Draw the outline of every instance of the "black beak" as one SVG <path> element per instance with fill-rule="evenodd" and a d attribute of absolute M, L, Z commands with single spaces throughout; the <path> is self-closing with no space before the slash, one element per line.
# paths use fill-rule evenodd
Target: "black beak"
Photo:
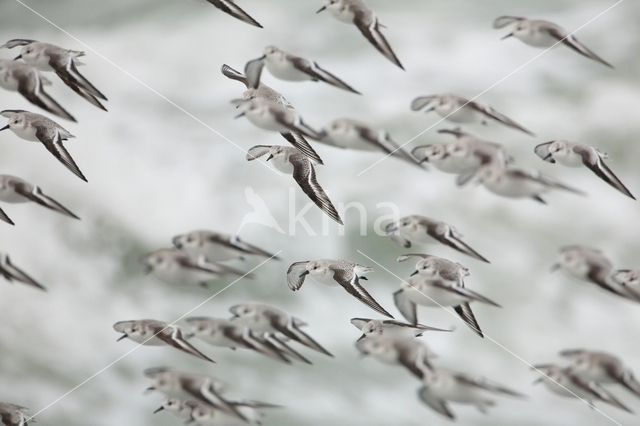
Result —
<path fill-rule="evenodd" d="M 561 265 L 558 263 L 556 263 L 552 265 L 550 269 L 550 272 L 555 272 L 561 268 Z"/>
<path fill-rule="evenodd" d="M 145 389 L 144 394 L 147 394 L 151 392 L 153 392 L 157 389 L 154 387 L 147 387 L 149 388 Z"/>
<path fill-rule="evenodd" d="M 153 412 L 155 414 L 160 412 L 164 410 L 164 407 L 161 406 Z"/>
<path fill-rule="evenodd" d="M 153 268 L 149 265 L 145 265 L 144 270 L 144 274 L 146 275 L 150 274 L 153 270 Z"/>
<path fill-rule="evenodd" d="M 364 334 L 362 334 L 357 340 L 356 342 L 358 342 L 364 339 L 365 337 L 366 339 L 366 335 Z"/>
<path fill-rule="evenodd" d="M 325 6 L 322 6 L 318 11 L 317 9 L 316 14 L 318 14 L 326 10 L 327 8 L 326 4 Z"/>
<path fill-rule="evenodd" d="M 429 163 L 429 159 L 430 158 L 427 157 L 423 158 L 421 161 L 420 159 L 420 164 L 425 163 Z"/>
<path fill-rule="evenodd" d="M 18 54 L 18 56 L 13 59 L 15 60 L 20 60 L 22 57 L 21 53 L 19 56 Z"/>
<path fill-rule="evenodd" d="M 420 271 L 416 270 L 414 272 L 410 274 L 410 276 L 414 276 L 418 274 L 419 272 Z"/>
<path fill-rule="evenodd" d="M 309 272 L 310 271 L 306 270 L 300 274 L 299 277 L 300 278 L 302 278 L 309 274 Z"/>
<path fill-rule="evenodd" d="M 550 153 L 542 159 L 545 161 L 547 161 L 553 158 L 553 154 L 551 153 Z"/>
<path fill-rule="evenodd" d="M 239 114 L 234 117 L 236 119 L 238 119 L 245 116 L 245 113 L 243 112 Z"/>
<path fill-rule="evenodd" d="M 2 131 L 10 128 L 10 125 L 7 124 L 7 125 L 0 129 L 0 131 Z"/>
<path fill-rule="evenodd" d="M 504 40 L 509 38 L 513 36 L 514 34 L 512 33 L 510 33 L 506 35 L 501 38 L 501 40 Z"/>
<path fill-rule="evenodd" d="M 124 334 L 118 338 L 117 341 L 118 342 L 126 338 L 128 338 L 128 335 L 126 334 Z"/>
<path fill-rule="evenodd" d="M 274 158 L 273 154 L 271 154 L 267 157 L 266 161 L 269 161 Z"/>

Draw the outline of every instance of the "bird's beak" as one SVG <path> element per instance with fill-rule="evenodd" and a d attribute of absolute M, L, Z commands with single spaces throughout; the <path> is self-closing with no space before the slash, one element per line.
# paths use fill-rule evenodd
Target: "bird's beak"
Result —
<path fill-rule="evenodd" d="M 17 56 L 13 59 L 15 60 L 19 60 L 23 57 L 22 56 L 21 54 Z"/>
<path fill-rule="evenodd" d="M 180 249 L 182 248 L 182 245 L 180 241 L 180 238 L 176 236 L 172 240 L 173 245 L 177 248 Z"/>
<path fill-rule="evenodd" d="M 545 161 L 547 161 L 553 158 L 553 154 L 551 153 L 550 153 L 542 159 Z"/>
<path fill-rule="evenodd" d="M 356 342 L 358 342 L 364 339 L 365 337 L 366 339 L 366 335 L 364 334 L 362 334 L 357 340 Z"/>
<path fill-rule="evenodd" d="M 550 272 L 555 272 L 561 268 L 561 265 L 558 263 L 556 263 L 552 265 L 550 269 Z"/>
<path fill-rule="evenodd" d="M 504 40 L 509 38 L 513 36 L 514 34 L 512 33 L 510 33 L 506 35 L 501 38 L 501 40 Z"/>
<path fill-rule="evenodd" d="M 150 274 L 153 270 L 153 268 L 149 265 L 145 265 L 144 270 L 144 274 L 146 275 Z"/>
<path fill-rule="evenodd" d="M 239 114 L 234 117 L 234 119 L 238 119 L 245 116 L 245 112 L 243 112 Z"/>
<path fill-rule="evenodd" d="M 149 388 L 145 389 L 144 393 L 145 395 L 155 391 L 157 389 L 154 387 L 147 387 Z"/>
<path fill-rule="evenodd" d="M 420 159 L 420 164 L 425 163 L 429 163 L 429 159 L 430 158 L 427 157 L 423 158 L 421 161 Z"/>
<path fill-rule="evenodd" d="M 424 111 L 424 113 L 428 113 L 434 110 L 435 110 L 435 106 L 431 106 L 427 108 Z"/>
<path fill-rule="evenodd" d="M 537 379 L 532 383 L 535 385 L 541 383 L 544 379 L 544 377 L 541 377 Z"/>
<path fill-rule="evenodd" d="M 302 278 L 309 274 L 309 272 L 310 271 L 306 270 L 300 274 L 299 277 L 300 278 Z"/>
<path fill-rule="evenodd" d="M 160 407 L 156 409 L 153 413 L 155 414 L 160 412 L 164 410 L 164 407 L 160 406 Z"/>
<path fill-rule="evenodd" d="M 388 233 L 395 232 L 399 229 L 396 223 L 391 223 L 385 226 L 385 231 Z"/>
<path fill-rule="evenodd" d="M 414 276 L 418 274 L 419 272 L 420 271 L 416 270 L 414 272 L 410 274 L 410 276 Z"/>
<path fill-rule="evenodd" d="M 7 125 L 0 129 L 0 131 L 2 131 L 10 128 L 10 125 L 7 124 Z"/>
<path fill-rule="evenodd" d="M 274 158 L 273 154 L 271 154 L 267 157 L 266 161 L 269 161 Z"/>
<path fill-rule="evenodd" d="M 128 335 L 126 334 L 124 334 L 118 338 L 117 341 L 118 342 L 126 338 L 128 338 Z"/>
<path fill-rule="evenodd" d="M 326 10 L 327 8 L 327 6 L 325 5 L 323 6 L 315 12 L 317 13 L 315 14 L 318 14 Z"/>

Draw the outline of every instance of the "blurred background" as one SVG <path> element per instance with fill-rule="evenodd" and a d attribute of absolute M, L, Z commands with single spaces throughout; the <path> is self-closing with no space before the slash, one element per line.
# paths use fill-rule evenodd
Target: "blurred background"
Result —
<path fill-rule="evenodd" d="M 32 181 L 83 218 L 79 223 L 33 205 L 1 205 L 17 224 L 0 226 L 1 249 L 50 290 L 46 293 L 2 281 L 0 303 L 0 399 L 40 410 L 136 346 L 132 341 L 117 342 L 111 325 L 118 320 L 148 318 L 173 321 L 230 282 L 219 282 L 209 290 L 168 285 L 143 274 L 139 256 L 170 244 L 172 236 L 197 228 L 235 233 L 252 208 L 246 193 L 264 198 L 281 227 L 288 231 L 290 187 L 300 208 L 308 202 L 290 178 L 245 161 L 243 150 L 257 144 L 284 143 L 277 134 L 260 131 L 245 120 L 235 120 L 230 100 L 241 95 L 243 86 L 220 75 L 223 62 L 240 69 L 269 43 L 314 60 L 364 93 L 361 97 L 322 84 L 278 82 L 265 72 L 264 81 L 284 94 L 312 126 L 319 128 L 337 117 L 351 117 L 386 129 L 401 144 L 438 121 L 438 116 L 411 112 L 409 105 L 414 96 L 448 92 L 472 98 L 541 52 L 514 40 L 499 41 L 506 32 L 491 29 L 493 19 L 502 14 L 546 18 L 573 31 L 615 2 L 602 0 L 368 1 L 386 27 L 385 33 L 408 71 L 402 72 L 377 53 L 354 28 L 315 12 L 321 5 L 320 0 L 237 1 L 266 28 L 249 27 L 201 0 L 27 1 L 56 27 L 13 0 L 0 3 L 0 39 L 31 38 L 87 52 L 81 72 L 109 97 L 108 114 L 92 107 L 56 79 L 49 90 L 80 122 L 59 122 L 78 137 L 66 144 L 90 182 L 85 184 L 63 168 L 42 146 L 24 143 L 9 131 L 0 133 L 0 171 Z M 424 339 L 439 356 L 440 365 L 491 378 L 529 395 L 526 401 L 503 398 L 486 416 L 469 406 L 452 405 L 461 425 L 605 425 L 613 422 L 579 401 L 557 397 L 532 383 L 537 377 L 527 364 L 556 361 L 559 349 L 580 347 L 613 351 L 640 374 L 640 347 L 637 342 L 640 307 L 549 269 L 562 245 L 580 243 L 602 248 L 619 267 L 640 267 L 640 207 L 584 169 L 570 169 L 544 163 L 532 152 L 535 144 L 559 138 L 595 145 L 610 155 L 610 166 L 635 194 L 640 193 L 639 95 L 640 2 L 625 1 L 577 33 L 580 40 L 617 67 L 612 71 L 563 47 L 548 52 L 479 98 L 537 133 L 534 138 L 495 124 L 466 128 L 484 138 L 502 143 L 521 165 L 535 168 L 589 192 L 586 198 L 558 192 L 547 196 L 549 205 L 499 198 L 480 187 L 456 188 L 452 176 L 433 170 L 427 173 L 390 158 L 362 174 L 381 154 L 343 151 L 314 144 L 327 165 L 318 168 L 318 178 L 336 205 L 360 201 L 367 210 L 367 235 L 360 233 L 360 215 L 355 208 L 346 212 L 344 230 L 332 224 L 321 234 L 322 214 L 315 208 L 305 216 L 316 232 L 297 227 L 291 236 L 256 223 L 243 226 L 241 237 L 283 257 L 258 268 L 255 279 L 242 279 L 193 313 L 227 318 L 229 306 L 249 300 L 274 304 L 309 322 L 307 331 L 336 355 L 333 359 L 305 350 L 315 365 L 281 365 L 252 353 L 198 345 L 218 362 L 212 366 L 168 348 L 141 347 L 43 412 L 37 419 L 40 426 L 175 425 L 180 421 L 166 414 L 152 414 L 162 397 L 145 395 L 144 368 L 161 365 L 215 375 L 231 384 L 230 397 L 269 401 L 287 406 L 268 413 L 265 425 L 444 425 L 449 423 L 417 401 L 418 382 L 402 369 L 359 357 L 353 343 L 360 333 L 348 322 L 351 317 L 370 317 L 376 314 L 339 289 L 308 285 L 295 294 L 286 285 L 285 272 L 290 262 L 318 258 L 344 258 L 375 267 L 366 285 L 376 299 L 396 316 L 392 295 L 400 281 L 359 253 L 358 249 L 401 277 L 407 276 L 413 266 L 394 262 L 405 250 L 372 231 L 375 220 L 390 211 L 379 203 L 396 205 L 401 214 L 421 214 L 455 224 L 470 244 L 493 262 L 489 266 L 441 247 L 417 248 L 464 263 L 472 271 L 467 285 L 504 305 L 502 309 L 477 305 L 475 313 L 488 338 L 480 339 L 447 310 L 421 308 L 421 323 L 457 329 L 454 333 L 431 333 Z M 0 108 L 37 110 L 17 93 L 0 91 Z M 443 122 L 414 141 L 411 146 L 450 140 L 435 130 L 452 126 Z M 618 410 L 600 406 L 617 424 L 638 424 L 638 418 Z M 621 389 L 613 389 L 623 401 L 638 413 L 640 401 Z M 260 261 L 250 260 L 236 266 L 250 269 Z M 14 58 L 16 51 L 2 50 L 1 58 Z"/>

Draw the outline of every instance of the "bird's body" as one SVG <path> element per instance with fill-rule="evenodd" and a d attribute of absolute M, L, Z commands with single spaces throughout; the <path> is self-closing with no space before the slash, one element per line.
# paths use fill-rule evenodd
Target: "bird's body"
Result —
<path fill-rule="evenodd" d="M 436 356 L 421 340 L 416 339 L 412 336 L 400 335 L 394 335 L 386 335 L 368 336 L 355 342 L 357 349 L 364 355 L 370 355 L 380 362 L 389 365 L 399 365 L 406 369 L 418 379 L 422 379 L 425 373 L 424 370 L 431 368 L 430 359 Z"/>
<path fill-rule="evenodd" d="M 196 230 L 184 234 L 175 236 L 172 240 L 175 247 L 188 253 L 194 256 L 204 255 L 210 261 L 227 261 L 245 257 L 246 256 L 257 256 L 277 259 L 277 256 L 256 246 L 246 242 L 236 235 L 231 235 L 213 231 L 205 230 Z"/>

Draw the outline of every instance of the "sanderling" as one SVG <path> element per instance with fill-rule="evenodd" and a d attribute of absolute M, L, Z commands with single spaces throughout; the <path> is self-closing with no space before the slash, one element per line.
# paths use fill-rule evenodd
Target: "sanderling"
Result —
<path fill-rule="evenodd" d="M 287 271 L 287 281 L 290 289 L 296 291 L 300 289 L 308 275 L 320 283 L 331 286 L 339 285 L 350 294 L 372 309 L 388 317 L 393 318 L 360 284 L 361 279 L 365 280 L 367 279 L 364 275 L 372 271 L 372 268 L 360 265 L 353 262 L 342 260 L 326 260 L 322 260 L 304 261 L 296 262 L 290 265 Z"/>
<path fill-rule="evenodd" d="M 635 198 L 622 182 L 607 165 L 604 161 L 608 157 L 607 154 L 600 152 L 594 147 L 562 140 L 556 140 L 541 144 L 535 147 L 535 152 L 540 158 L 551 163 L 559 163 L 565 166 L 572 167 L 586 167 L 606 183 L 625 195 L 635 200 Z"/>
<path fill-rule="evenodd" d="M 151 319 L 136 320 L 120 321 L 114 324 L 113 329 L 123 335 L 117 340 L 119 341 L 127 338 L 139 344 L 147 346 L 170 346 L 188 354 L 213 363 L 212 359 L 205 355 L 188 342 L 184 336 L 182 329 L 177 326 L 160 321 Z"/>
<path fill-rule="evenodd" d="M 39 114 L 21 110 L 5 110 L 0 112 L 0 115 L 9 119 L 8 124 L 0 130 L 10 129 L 19 137 L 24 140 L 42 143 L 47 150 L 60 162 L 68 169 L 78 177 L 86 182 L 87 180 L 62 142 L 74 137 L 71 133 L 52 120 Z"/>
<path fill-rule="evenodd" d="M 41 290 L 47 291 L 45 287 L 31 277 L 25 272 L 21 269 L 14 265 L 10 259 L 8 254 L 4 253 L 0 253 L 0 275 L 8 281 L 11 282 L 15 281 L 35 287 Z"/>
<path fill-rule="evenodd" d="M 585 380 L 573 373 L 570 368 L 565 368 L 551 364 L 535 365 L 533 368 L 544 374 L 533 383 L 544 383 L 548 390 L 557 395 L 572 398 L 578 398 L 587 402 L 593 407 L 594 402 L 603 402 L 623 410 L 632 414 L 632 411 L 621 402 L 611 393 L 597 383 Z"/>
<path fill-rule="evenodd" d="M 380 30 L 385 27 L 379 21 L 376 15 L 366 4 L 363 0 L 323 0 L 324 4 L 316 13 L 320 13 L 327 9 L 337 20 L 347 23 L 354 24 L 367 40 L 381 53 L 394 64 L 404 70 L 403 66 L 397 57 L 390 45 Z"/>
<path fill-rule="evenodd" d="M 44 86 L 52 83 L 42 76 L 36 68 L 19 61 L 15 61 L 0 59 L 0 87 L 10 91 L 17 91 L 31 103 L 49 112 L 58 116 L 75 122 L 77 120 L 59 104 L 44 90 Z"/>
<path fill-rule="evenodd" d="M 196 230 L 173 237 L 172 241 L 175 247 L 196 256 L 203 255 L 210 261 L 224 261 L 236 259 L 242 259 L 247 255 L 279 260 L 277 256 L 254 245 L 248 243 L 240 239 L 239 235 L 231 235 L 219 232 L 206 230 Z"/>
<path fill-rule="evenodd" d="M 431 369 L 430 359 L 436 357 L 429 348 L 420 340 L 414 338 L 413 336 L 401 335 L 373 335 L 360 339 L 356 342 L 356 347 L 362 355 L 370 355 L 380 362 L 391 365 L 399 365 L 406 369 L 418 379 L 424 378 L 424 369 Z"/>
<path fill-rule="evenodd" d="M 410 154 L 403 150 L 398 143 L 393 140 L 387 131 L 383 130 L 377 130 L 366 124 L 355 120 L 344 118 L 333 120 L 319 132 L 321 137 L 318 141 L 334 147 L 364 151 L 380 151 L 415 165 L 420 166 L 420 162 Z"/>
<path fill-rule="evenodd" d="M 275 333 L 297 342 L 307 347 L 330 356 L 334 356 L 309 335 L 301 329 L 306 323 L 300 319 L 295 317 L 276 307 L 259 303 L 244 303 L 232 306 L 229 310 L 232 314 L 232 320 L 240 322 L 246 325 L 255 333 L 262 335 Z"/>
<path fill-rule="evenodd" d="M 331 201 L 324 190 L 317 181 L 315 167 L 309 158 L 295 148 L 285 146 L 273 145 L 258 145 L 249 149 L 246 157 L 247 161 L 252 161 L 268 154 L 267 161 L 273 160 L 274 167 L 283 173 L 291 174 L 296 182 L 313 203 L 321 209 L 326 214 L 338 223 L 343 225 L 342 219 Z"/>
<path fill-rule="evenodd" d="M 403 261 L 413 257 L 419 258 L 414 271 L 409 279 L 401 282 L 401 288 L 393 294 L 396 306 L 406 320 L 414 324 L 418 323 L 416 305 L 435 307 L 452 307 L 465 323 L 475 332 L 482 337 L 484 336 L 470 306 L 470 302 L 479 302 L 498 307 L 497 303 L 486 297 L 465 287 L 464 280 L 469 274 L 468 269 L 458 263 L 442 258 L 430 255 L 413 254 L 400 256 L 397 261 Z"/>
<path fill-rule="evenodd" d="M 219 9 L 235 18 L 244 22 L 251 25 L 261 28 L 263 28 L 263 26 L 235 3 L 235 0 L 206 0 L 210 3 Z"/>
<path fill-rule="evenodd" d="M 28 426 L 29 415 L 27 413 L 28 408 L 14 404 L 4 402 L 0 402 L 0 421 L 2 425 L 11 426 Z"/>
<path fill-rule="evenodd" d="M 560 352 L 560 355 L 571 361 L 570 371 L 588 382 L 595 382 L 602 385 L 615 384 L 622 386 L 637 396 L 640 396 L 640 382 L 635 378 L 633 373 L 618 357 L 607 352 L 583 349 L 567 349 Z"/>
<path fill-rule="evenodd" d="M 416 111 L 424 110 L 427 113 L 434 111 L 442 118 L 455 123 L 471 123 L 480 122 L 486 125 L 488 119 L 497 121 L 506 126 L 523 132 L 529 135 L 534 135 L 533 133 L 505 115 L 497 111 L 492 107 L 452 94 L 437 94 L 433 95 L 421 96 L 414 99 L 411 104 L 411 110 Z"/>
<path fill-rule="evenodd" d="M 349 321 L 363 333 L 358 340 L 361 340 L 369 336 L 394 335 L 409 335 L 415 337 L 421 337 L 425 331 L 435 331 L 450 332 L 454 330 L 450 329 L 445 329 L 428 326 L 420 324 L 415 324 L 407 323 L 395 320 L 380 320 L 365 318 L 353 318 Z"/>
<path fill-rule="evenodd" d="M 447 402 L 466 404 L 475 406 L 481 413 L 486 413 L 489 408 L 495 405 L 495 401 L 489 395 L 507 396 L 519 398 L 524 398 L 524 395 L 507 387 L 482 377 L 476 377 L 463 373 L 446 369 L 433 369 L 425 371 L 425 376 L 423 380 L 423 386 L 418 391 L 418 396 L 422 402 L 438 413 L 454 421 L 455 416 L 449 407 Z"/>
<path fill-rule="evenodd" d="M 146 255 L 142 259 L 147 273 L 151 273 L 156 277 L 162 281 L 171 284 L 188 284 L 199 285 L 203 287 L 207 287 L 209 282 L 230 276 L 237 277 L 251 277 L 252 275 L 223 264 L 207 260 L 204 255 L 199 255 L 195 256 L 177 249 L 160 249 Z"/>
<path fill-rule="evenodd" d="M 99 99 L 106 101 L 108 100 L 105 95 L 101 92 L 80 73 L 77 66 L 82 65 L 78 58 L 84 56 L 85 52 L 66 49 L 52 44 L 26 39 L 13 39 L 4 44 L 2 47 L 13 48 L 18 46 L 22 46 L 20 55 L 15 58 L 15 60 L 21 59 L 25 62 L 41 71 L 54 71 L 62 81 L 77 94 L 95 106 L 105 111 L 106 109 Z"/>
<path fill-rule="evenodd" d="M 45 194 L 40 187 L 32 184 L 18 177 L 10 175 L 0 175 L 0 201 L 11 203 L 20 203 L 33 202 L 41 206 L 72 218 L 79 219 L 75 214 L 58 202 Z M 7 221 L 9 223 L 13 223 L 0 208 L 0 219 Z"/>
<path fill-rule="evenodd" d="M 509 16 L 501 16 L 494 20 L 493 27 L 496 29 L 500 29 L 510 26 L 515 26 L 512 32 L 502 37 L 503 40 L 511 37 L 515 37 L 530 46 L 542 48 L 549 48 L 561 43 L 587 58 L 594 60 L 608 67 L 613 68 L 611 64 L 604 60 L 584 45 L 573 35 L 558 25 L 548 21 L 540 20 L 534 20 L 521 17 Z"/>
<path fill-rule="evenodd" d="M 247 89 L 242 95 L 242 100 L 251 100 L 255 98 L 263 98 L 277 103 L 290 110 L 294 110 L 293 105 L 282 95 L 273 89 L 261 83 L 257 89 L 251 88 L 246 76 L 224 63 L 221 70 L 227 78 L 241 82 Z M 302 134 L 297 132 L 286 131 L 281 134 L 288 142 L 319 164 L 323 164 L 322 160 Z"/>
<path fill-rule="evenodd" d="M 289 81 L 321 81 L 338 88 L 358 94 L 360 93 L 335 75 L 324 69 L 316 62 L 292 54 L 284 51 L 274 46 L 269 46 L 265 48 L 262 56 L 247 63 L 245 67 L 245 72 L 250 87 L 254 89 L 259 88 L 262 70 L 265 66 L 273 76 L 282 80 Z"/>
<path fill-rule="evenodd" d="M 455 227 L 444 222 L 417 215 L 410 215 L 399 219 L 386 225 L 384 230 L 391 239 L 397 242 L 405 248 L 410 248 L 415 243 L 430 243 L 437 242 L 476 259 L 487 263 L 491 263 L 462 240 L 462 236 Z"/>

